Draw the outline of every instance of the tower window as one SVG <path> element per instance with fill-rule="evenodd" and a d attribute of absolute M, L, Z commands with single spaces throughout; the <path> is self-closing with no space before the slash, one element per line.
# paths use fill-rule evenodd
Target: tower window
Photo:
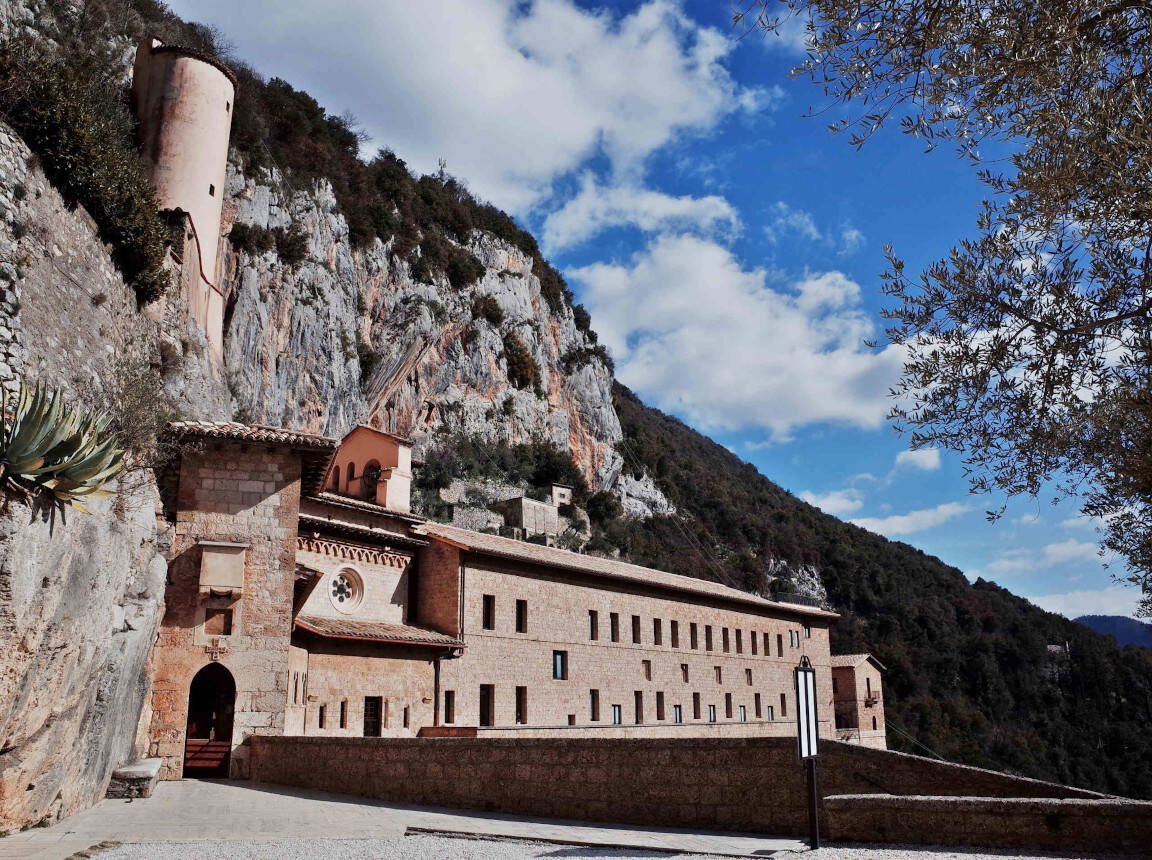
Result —
<path fill-rule="evenodd" d="M 215 188 L 214 184 L 210 184 L 209 187 L 209 195 L 211 196 L 215 196 Z"/>

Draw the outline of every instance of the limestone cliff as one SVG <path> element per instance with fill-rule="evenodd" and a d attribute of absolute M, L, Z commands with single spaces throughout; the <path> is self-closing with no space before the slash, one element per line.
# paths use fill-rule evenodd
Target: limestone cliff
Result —
<path fill-rule="evenodd" d="M 322 181 L 309 191 L 289 192 L 275 174 L 254 178 L 244 176 L 234 163 L 229 170 L 224 230 L 234 222 L 265 229 L 302 230 L 307 238 L 307 256 L 294 266 L 284 263 L 274 251 L 254 255 L 227 246 L 220 277 L 229 297 L 225 336 L 227 376 L 239 414 L 251 420 L 338 435 L 362 421 L 415 439 L 418 456 L 440 431 L 463 432 L 514 443 L 542 437 L 570 450 L 594 488 L 609 488 L 619 474 L 621 460 L 614 448 L 622 433 L 611 400 L 611 371 L 596 357 L 573 358 L 592 345 L 567 307 L 555 313 L 544 300 L 530 260 L 521 251 L 483 232 L 474 232 L 469 248 L 485 266 L 481 278 L 464 289 L 455 289 L 444 276 L 425 284 L 414 279 L 408 263 L 391 254 L 391 245 L 378 240 L 365 251 L 352 251 L 346 220 L 338 213 L 331 187 Z M 524 344 L 541 371 L 539 388 L 517 388 L 510 379 L 504 339 L 512 334 Z M 474 299 L 491 296 L 503 314 L 499 325 L 472 316 Z"/>

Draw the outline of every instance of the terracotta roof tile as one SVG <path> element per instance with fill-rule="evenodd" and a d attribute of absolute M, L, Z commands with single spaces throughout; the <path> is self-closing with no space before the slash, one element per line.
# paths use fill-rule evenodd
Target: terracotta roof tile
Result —
<path fill-rule="evenodd" d="M 832 668 L 854 668 L 862 663 L 870 661 L 874 663 L 879 669 L 886 671 L 886 668 L 872 655 L 868 653 L 857 653 L 859 654 L 836 655 L 832 655 L 830 664 Z"/>
<path fill-rule="evenodd" d="M 466 530 L 438 523 L 428 522 L 414 528 L 413 532 L 461 545 L 474 552 L 588 574 L 601 576 L 747 604 L 775 612 L 829 618 L 836 618 L 836 613 L 813 607 L 772 601 L 744 591 L 717 583 L 643 567 L 623 562 Z"/>
<path fill-rule="evenodd" d="M 318 435 L 260 425 L 247 425 L 234 422 L 182 421 L 170 423 L 169 428 L 175 435 L 192 437 L 260 442 L 321 450 L 335 450 L 339 444 L 337 440 Z"/>
<path fill-rule="evenodd" d="M 408 625 L 346 619 L 338 619 L 315 616 L 298 616 L 295 620 L 296 627 L 318 635 L 331 638 L 411 644 L 425 644 L 456 647 L 461 647 L 463 643 L 454 637 L 435 631 Z"/>

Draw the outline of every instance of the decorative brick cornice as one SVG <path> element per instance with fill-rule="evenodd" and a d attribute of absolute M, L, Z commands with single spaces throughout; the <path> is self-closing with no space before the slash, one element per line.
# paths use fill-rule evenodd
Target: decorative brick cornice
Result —
<path fill-rule="evenodd" d="M 297 550 L 316 553 L 340 560 L 351 561 L 390 567 L 403 568 L 409 564 L 410 557 L 380 548 L 351 544 L 322 538 L 299 536 L 297 540 Z"/>

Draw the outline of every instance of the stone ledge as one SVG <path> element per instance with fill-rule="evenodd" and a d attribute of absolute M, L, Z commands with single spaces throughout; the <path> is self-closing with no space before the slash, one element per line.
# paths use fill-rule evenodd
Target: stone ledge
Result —
<path fill-rule="evenodd" d="M 110 798 L 146 798 L 151 796 L 158 781 L 163 760 L 159 758 L 146 758 L 116 769 L 113 773 L 105 797 Z"/>

